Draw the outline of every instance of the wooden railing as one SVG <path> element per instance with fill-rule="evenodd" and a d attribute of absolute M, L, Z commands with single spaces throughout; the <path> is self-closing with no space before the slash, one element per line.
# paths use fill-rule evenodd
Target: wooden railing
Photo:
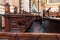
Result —
<path fill-rule="evenodd" d="M 14 33 L 4 32 L 0 32 L 0 40 L 60 40 L 60 34 L 55 34 L 57 33 L 53 34 L 55 33 Z"/>

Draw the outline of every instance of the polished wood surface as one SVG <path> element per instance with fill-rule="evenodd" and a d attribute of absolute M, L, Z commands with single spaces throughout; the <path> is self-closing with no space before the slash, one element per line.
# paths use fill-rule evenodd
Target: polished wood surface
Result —
<path fill-rule="evenodd" d="M 42 17 L 43 19 L 50 20 L 60 21 L 60 18 L 54 17 Z"/>
<path fill-rule="evenodd" d="M 16 33 L 4 32 L 0 32 L 0 40 L 2 37 L 2 39 L 6 38 L 4 39 L 13 40 L 59 40 L 60 38 L 60 34 L 52 33 Z"/>

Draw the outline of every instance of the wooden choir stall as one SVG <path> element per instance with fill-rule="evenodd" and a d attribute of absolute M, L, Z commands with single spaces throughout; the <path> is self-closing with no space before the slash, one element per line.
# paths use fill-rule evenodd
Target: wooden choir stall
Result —
<path fill-rule="evenodd" d="M 21 13 L 22 12 L 18 13 L 17 12 L 17 8 L 15 6 L 14 11 L 14 13 L 11 13 L 10 10 L 10 5 L 7 3 L 5 6 L 5 14 L 3 14 L 3 16 L 5 20 L 5 27 L 4 31 L 7 32 L 9 32 L 14 30 L 17 31 L 15 30 L 22 32 L 28 31 L 27 30 L 30 26 L 33 21 L 36 20 L 40 20 L 42 18 L 38 15 L 34 15 L 29 13 L 25 11 L 24 11 Z"/>

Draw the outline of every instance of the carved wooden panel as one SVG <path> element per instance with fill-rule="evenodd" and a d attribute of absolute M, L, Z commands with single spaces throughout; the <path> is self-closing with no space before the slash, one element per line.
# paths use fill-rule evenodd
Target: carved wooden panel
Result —
<path fill-rule="evenodd" d="M 19 30 L 21 32 L 25 32 L 30 26 L 33 20 L 39 19 L 41 17 L 39 16 L 35 16 L 31 14 L 9 14 L 11 15 L 7 14 L 5 15 L 3 15 L 5 19 L 5 30 L 3 31 L 9 31 L 16 30 L 14 31 Z"/>

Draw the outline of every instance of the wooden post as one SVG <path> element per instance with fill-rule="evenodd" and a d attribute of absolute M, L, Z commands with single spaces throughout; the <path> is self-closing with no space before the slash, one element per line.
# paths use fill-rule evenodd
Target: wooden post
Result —
<path fill-rule="evenodd" d="M 10 7 L 9 3 L 6 3 L 5 6 L 5 13 L 10 13 Z"/>
<path fill-rule="evenodd" d="M 60 12 L 60 5 L 59 7 L 59 14 Z"/>
<path fill-rule="evenodd" d="M 14 7 L 14 14 L 17 14 L 17 7 Z"/>
<path fill-rule="evenodd" d="M 23 0 L 19 0 L 19 14 L 22 14 L 23 12 Z"/>
<path fill-rule="evenodd" d="M 43 11 L 43 17 L 45 17 L 45 15 L 46 11 L 44 9 Z"/>

